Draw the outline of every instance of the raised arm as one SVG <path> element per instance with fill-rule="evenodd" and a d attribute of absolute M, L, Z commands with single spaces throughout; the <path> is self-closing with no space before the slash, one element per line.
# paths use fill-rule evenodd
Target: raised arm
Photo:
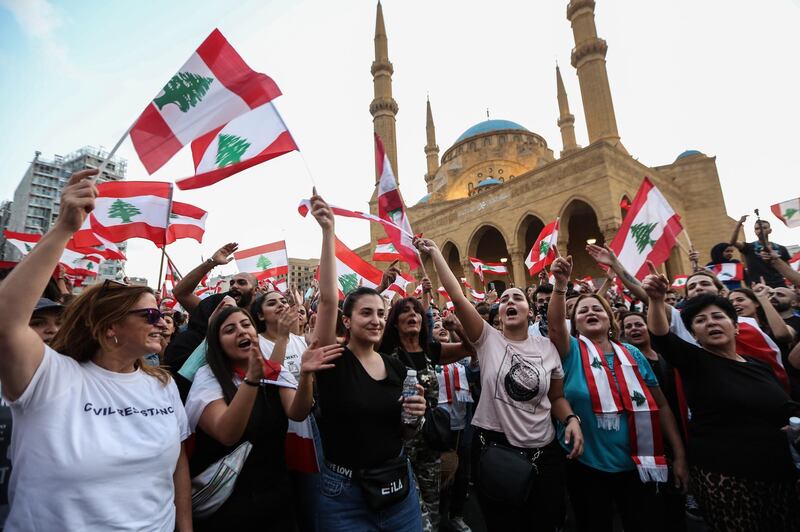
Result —
<path fill-rule="evenodd" d="M 85 218 L 94 208 L 97 191 L 90 177 L 96 174 L 98 170 L 85 170 L 73 174 L 62 193 L 59 216 L 54 225 L 0 284 L 0 300 L 6 309 L 14 310 L 0 313 L 0 378 L 5 398 L 15 401 L 25 390 L 43 358 L 44 349 L 41 339 L 28 325 L 36 303 L 45 289 L 70 238 L 81 226 Z"/>
<path fill-rule="evenodd" d="M 794 270 L 787 262 L 783 260 L 777 252 L 770 246 L 767 251 L 762 251 L 760 254 L 763 260 L 768 263 L 787 280 L 796 286 L 800 286 L 800 272 Z"/>
<path fill-rule="evenodd" d="M 770 300 L 770 289 L 764 283 L 754 283 L 751 287 L 757 298 L 763 310 L 767 320 L 767 323 L 775 339 L 787 345 L 791 345 L 794 339 L 794 335 L 791 329 L 787 325 L 772 304 Z"/>
<path fill-rule="evenodd" d="M 647 261 L 650 274 L 645 278 L 643 286 L 649 298 L 649 304 L 647 314 L 647 323 L 649 331 L 656 336 L 666 336 L 669 332 L 670 328 L 667 318 L 667 311 L 665 301 L 664 301 L 669 285 L 668 281 L 664 275 L 659 273 L 651 262 Z"/>
<path fill-rule="evenodd" d="M 227 264 L 234 258 L 233 254 L 238 248 L 238 244 L 234 242 L 225 245 L 215 252 L 212 257 L 206 260 L 188 273 L 173 287 L 173 294 L 177 300 L 187 312 L 192 313 L 200 303 L 201 299 L 193 293 L 195 289 L 206 275 L 217 266 Z"/>
<path fill-rule="evenodd" d="M 468 339 L 473 342 L 477 341 L 483 331 L 484 321 L 480 315 L 464 294 L 459 282 L 448 266 L 437 245 L 431 239 L 415 238 L 414 243 L 421 252 L 428 254 L 431 258 L 442 285 L 450 297 L 454 306 L 455 312 L 462 324 Z"/>
<path fill-rule="evenodd" d="M 441 350 L 440 363 L 443 364 L 453 363 L 468 355 L 471 359 L 471 363 L 476 361 L 477 352 L 473 344 L 469 340 L 460 322 L 454 313 L 450 313 L 444 318 L 442 323 L 444 327 L 458 338 L 459 342 L 441 343 Z"/>
<path fill-rule="evenodd" d="M 729 241 L 729 245 L 736 247 L 740 251 L 742 251 L 744 247 L 744 243 L 739 241 L 739 234 L 742 227 L 748 216 L 749 215 L 744 215 L 740 217 L 740 218 L 734 228 Z"/>
<path fill-rule="evenodd" d="M 571 256 L 564 258 L 559 255 L 557 248 L 553 248 L 558 256 L 551 265 L 550 272 L 555 278 L 554 290 L 547 308 L 548 336 L 562 359 L 568 355 L 570 347 L 569 331 L 566 326 L 566 307 L 565 298 L 567 283 L 570 277 L 572 269 L 572 260 Z"/>
<path fill-rule="evenodd" d="M 612 250 L 606 246 L 601 247 L 594 244 L 586 245 L 586 251 L 598 264 L 610 267 L 616 274 L 622 282 L 631 292 L 636 298 L 646 303 L 647 301 L 647 295 L 643 289 L 639 281 L 625 269 Z"/>
<path fill-rule="evenodd" d="M 317 317 L 315 327 L 315 337 L 319 345 L 328 345 L 336 343 L 336 326 L 338 310 L 338 289 L 336 272 L 334 217 L 330 207 L 321 197 L 315 194 L 311 199 L 311 210 L 312 214 L 322 229 L 322 244 L 319 268 L 319 296 L 317 304 Z"/>

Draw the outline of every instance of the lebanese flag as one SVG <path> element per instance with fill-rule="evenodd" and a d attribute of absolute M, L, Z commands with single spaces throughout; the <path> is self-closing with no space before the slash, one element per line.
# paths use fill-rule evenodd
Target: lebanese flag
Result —
<path fill-rule="evenodd" d="M 677 215 L 660 192 L 646 176 L 621 227 L 609 247 L 613 250 L 624 267 L 638 279 L 642 279 L 648 274 L 647 259 L 657 267 L 665 262 L 677 240 L 677 236 L 683 230 L 679 215 Z"/>
<path fill-rule="evenodd" d="M 285 240 L 280 241 L 248 249 L 235 252 L 234 255 L 237 267 L 241 272 L 253 273 L 260 280 L 281 275 L 288 275 L 288 256 L 286 250 Z"/>
<path fill-rule="evenodd" d="M 380 136 L 375 132 L 375 152 L 377 173 L 380 177 L 378 184 L 378 214 L 381 219 L 389 221 L 403 229 L 386 228 L 387 235 L 394 245 L 397 251 L 409 265 L 411 270 L 417 269 L 422 265 L 418 252 L 413 244 L 413 233 L 406 212 L 405 206 L 399 191 L 389 158 L 385 153 L 384 147 Z"/>
<path fill-rule="evenodd" d="M 172 263 L 171 259 L 167 258 L 167 272 L 165 276 L 165 281 L 170 281 L 174 285 L 182 278 L 178 272 L 176 266 Z"/>
<path fill-rule="evenodd" d="M 178 239 L 187 238 L 191 238 L 202 244 L 205 228 L 205 224 L 208 213 L 204 210 L 192 205 L 181 202 L 173 201 L 171 205 L 171 210 L 169 224 L 167 231 L 166 242 L 168 245 Z"/>
<path fill-rule="evenodd" d="M 772 211 L 786 226 L 791 228 L 800 227 L 800 198 L 795 198 L 771 206 Z"/>
<path fill-rule="evenodd" d="M 454 400 L 467 403 L 474 402 L 469 387 L 464 365 L 457 363 L 452 363 L 441 366 L 437 366 L 437 376 L 439 387 L 438 404 L 443 404 L 447 403 L 452 404 Z"/>
<path fill-rule="evenodd" d="M 467 257 L 473 267 L 473 271 L 480 279 L 482 283 L 484 282 L 483 269 L 483 264 L 484 264 L 481 260 L 471 257 Z"/>
<path fill-rule="evenodd" d="M 394 230 L 402 232 L 406 231 L 401 227 L 388 220 L 384 220 L 377 216 L 359 211 L 354 211 L 328 204 L 334 215 L 360 219 L 381 224 L 387 231 Z M 309 199 L 302 199 L 298 206 L 298 213 L 305 218 L 311 209 L 311 203 Z M 409 238 L 413 238 L 414 234 L 408 233 Z"/>
<path fill-rule="evenodd" d="M 769 365 L 785 389 L 789 390 L 789 382 L 788 377 L 782 362 L 780 349 L 777 345 L 759 326 L 756 320 L 752 318 L 742 317 L 738 317 L 739 332 L 736 336 L 736 352 L 741 355 L 746 355 L 757 359 Z"/>
<path fill-rule="evenodd" d="M 672 285 L 671 283 L 671 288 L 675 289 L 679 289 L 684 287 L 685 286 L 688 279 L 688 276 L 684 275 L 677 275 L 673 280 Z"/>
<path fill-rule="evenodd" d="M 183 190 L 202 188 L 213 184 L 234 174 L 261 163 L 298 149 L 298 148 L 275 106 L 270 102 L 239 116 L 225 125 L 215 129 L 193 141 L 191 147 L 196 175 L 176 181 L 177 187 Z"/>
<path fill-rule="evenodd" d="M 559 225 L 558 217 L 556 220 L 548 224 L 542 229 L 525 260 L 525 264 L 528 269 L 530 275 L 534 275 L 552 263 L 556 257 L 555 248 L 557 244 Z"/>
<path fill-rule="evenodd" d="M 462 277 L 461 280 L 463 286 L 467 288 L 470 295 L 474 301 L 484 301 L 486 296 L 485 292 L 478 291 L 471 286 L 466 279 Z"/>
<path fill-rule="evenodd" d="M 336 237 L 335 249 L 337 276 L 337 281 L 339 297 L 342 301 L 347 294 L 361 286 L 377 288 L 380 284 L 384 273 L 365 261 L 337 238 Z"/>
<path fill-rule="evenodd" d="M 445 301 L 445 306 L 448 311 L 454 310 L 454 305 L 449 295 L 444 287 L 440 287 L 436 290 Z"/>
<path fill-rule="evenodd" d="M 481 267 L 481 268 L 484 273 L 488 273 L 496 275 L 508 275 L 508 269 L 504 263 L 494 263 L 484 262 Z"/>
<path fill-rule="evenodd" d="M 42 234 L 20 233 L 5 230 L 3 233 L 8 243 L 12 244 L 16 248 L 18 249 L 23 256 L 27 255 L 41 238 Z"/>
<path fill-rule="evenodd" d="M 104 254 L 106 250 L 99 250 L 91 248 L 76 248 L 71 245 L 73 241 L 70 241 L 59 259 L 59 263 L 64 265 L 67 274 L 74 276 L 84 277 L 89 276 L 96 276 L 99 263 L 106 258 Z M 20 251 L 23 256 L 27 255 L 35 246 L 43 236 L 39 234 L 21 233 L 8 231 L 4 231 L 4 235 L 7 241 Z"/>
<path fill-rule="evenodd" d="M 271 284 L 274 289 L 279 292 L 284 293 L 288 290 L 288 284 L 285 278 L 278 279 L 270 276 L 267 280 L 268 283 Z"/>
<path fill-rule="evenodd" d="M 404 258 L 396 249 L 390 238 L 378 240 L 372 259 L 374 262 L 391 262 L 395 260 L 404 260 Z"/>
<path fill-rule="evenodd" d="M 238 117 L 271 101 L 282 93 L 272 79 L 251 69 L 216 28 L 190 58 L 168 82 L 153 101 L 148 105 L 132 127 L 130 134 L 135 150 L 149 174 L 154 173 L 175 155 L 182 147 L 205 134 L 221 127 Z"/>
<path fill-rule="evenodd" d="M 103 244 L 98 236 L 117 243 L 133 238 L 141 238 L 149 240 L 158 245 L 164 245 L 170 208 L 172 184 L 163 182 L 133 181 L 111 181 L 97 185 L 98 195 L 95 200 L 95 208 L 86 219 L 82 227 L 72 237 L 78 247 L 89 247 Z"/>
<path fill-rule="evenodd" d="M 93 247 L 79 248 L 72 239 L 67 244 L 66 248 L 80 253 L 96 255 L 105 260 L 126 260 L 125 255 L 111 242 L 105 241 L 102 249 Z M 42 237 L 40 234 L 20 233 L 9 231 L 3 231 L 4 235 L 7 241 L 18 249 L 23 256 L 27 255 L 35 245 Z"/>
<path fill-rule="evenodd" d="M 796 271 L 800 271 L 800 252 L 798 252 L 790 258 L 789 263 L 790 266 Z"/>
<path fill-rule="evenodd" d="M 716 274 L 717 278 L 722 282 L 729 281 L 740 281 L 744 279 L 744 268 L 742 263 L 717 263 L 707 268 Z"/>
<path fill-rule="evenodd" d="M 381 296 L 387 297 L 391 300 L 397 295 L 403 298 L 408 296 L 407 287 L 409 283 L 415 282 L 414 278 L 404 273 L 401 273 L 395 277 L 395 281 L 387 287 L 387 289 L 382 292 Z"/>

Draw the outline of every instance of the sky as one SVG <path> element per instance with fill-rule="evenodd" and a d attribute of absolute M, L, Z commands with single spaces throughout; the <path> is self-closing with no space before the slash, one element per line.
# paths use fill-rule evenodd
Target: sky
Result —
<path fill-rule="evenodd" d="M 175 199 L 209 210 L 204 241 L 180 240 L 167 249 L 183 274 L 226 242 L 237 241 L 242 249 L 285 239 L 290 257 L 318 257 L 321 235 L 312 218 L 302 219 L 295 210 L 300 199 L 309 196 L 312 182 L 330 203 L 366 211 L 374 180 L 372 118 L 368 110 L 373 94 L 371 73 L 376 2 L 368 0 L 173 1 L 98 1 L 0 0 L 0 120 L 4 133 L 0 148 L 0 199 L 9 199 L 37 149 L 48 159 L 87 145 L 112 147 L 161 88 L 216 26 L 253 69 L 271 75 L 284 94 L 275 101 L 301 150 L 249 169 L 207 189 L 175 192 Z M 787 245 L 800 243 L 800 229 L 788 229 L 769 213 L 769 205 L 800 195 L 800 178 L 797 165 L 800 80 L 796 54 L 800 46 L 800 0 L 671 0 L 596 0 L 597 33 L 608 42 L 607 66 L 621 140 L 632 156 L 650 166 L 668 164 L 685 149 L 696 149 L 716 158 L 728 214 L 735 219 L 758 208 L 774 227 L 773 240 Z M 561 150 L 554 66 L 560 64 L 580 145 L 588 144 L 577 77 L 568 60 L 574 43 L 566 12 L 567 0 L 528 1 L 518 0 L 383 0 L 393 75 L 393 92 L 400 109 L 397 117 L 398 175 L 403 196 L 412 205 L 425 194 L 425 100 L 430 95 L 440 153 L 444 152 L 464 130 L 487 117 L 512 120 L 543 136 L 556 154 Z M 169 181 L 191 175 L 193 169 L 188 147 L 150 177 L 127 139 L 118 154 L 128 160 L 128 179 Z M 126 273 L 157 283 L 160 253 L 149 241 L 133 240 L 129 245 Z M 367 222 L 337 219 L 337 235 L 352 248 L 368 242 Z M 236 272 L 232 263 L 214 273 Z M 754 239 L 751 222 L 746 223 L 747 239 Z"/>

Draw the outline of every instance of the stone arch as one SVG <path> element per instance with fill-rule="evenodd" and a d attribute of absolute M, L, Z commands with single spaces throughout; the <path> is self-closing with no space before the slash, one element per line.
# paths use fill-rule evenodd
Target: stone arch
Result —
<path fill-rule="evenodd" d="M 453 274 L 458 278 L 464 277 L 464 270 L 461 255 L 457 245 L 453 242 L 448 240 L 442 245 L 441 250 L 443 256 Z"/>
<path fill-rule="evenodd" d="M 589 201 L 578 197 L 572 197 L 562 210 L 559 223 L 559 245 L 561 253 L 572 255 L 573 261 L 573 278 L 578 278 L 590 275 L 594 277 L 603 276 L 603 272 L 585 250 L 585 246 L 592 240 L 598 245 L 602 245 L 606 243 L 602 232 L 599 227 L 597 211 Z"/>
<path fill-rule="evenodd" d="M 505 262 L 510 271 L 512 265 L 509 259 L 510 256 L 507 244 L 508 240 L 501 229 L 491 224 L 481 224 L 472 234 L 468 242 L 468 256 L 477 258 L 485 262 L 496 262 L 498 263 Z M 500 292 L 509 286 L 511 270 L 508 276 L 487 275 L 484 280 L 486 285 L 492 284 L 493 288 Z"/>

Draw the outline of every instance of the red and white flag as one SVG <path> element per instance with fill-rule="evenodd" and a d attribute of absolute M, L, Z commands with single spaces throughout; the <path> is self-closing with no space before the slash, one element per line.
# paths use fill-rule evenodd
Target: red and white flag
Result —
<path fill-rule="evenodd" d="M 684 287 L 685 286 L 688 279 L 688 276 L 684 275 L 678 275 L 676 276 L 675 276 L 671 285 L 671 288 L 675 289 L 679 289 Z"/>
<path fill-rule="evenodd" d="M 474 402 L 472 395 L 469 389 L 469 385 L 464 366 L 458 363 L 450 363 L 437 368 L 437 377 L 439 385 L 439 389 L 438 404 L 448 403 L 452 404 L 454 400 L 461 402 Z"/>
<path fill-rule="evenodd" d="M 64 267 L 67 274 L 77 277 L 96 276 L 99 264 L 109 256 L 115 256 L 107 251 L 90 248 L 76 248 L 71 240 L 63 251 L 59 261 Z M 27 255 L 36 245 L 43 236 L 39 234 L 22 233 L 7 231 L 3 231 L 6 241 L 20 251 L 23 256 Z"/>
<path fill-rule="evenodd" d="M 78 247 L 90 247 L 102 244 L 101 237 L 115 243 L 122 242 L 131 238 L 144 238 L 160 246 L 165 243 L 171 197 L 171 184 L 163 182 L 129 181 L 112 181 L 97 184 L 98 195 L 95 201 L 95 208 L 86 219 L 82 227 L 72 237 Z"/>
<path fill-rule="evenodd" d="M 183 190 L 202 188 L 213 184 L 234 174 L 261 163 L 298 149 L 289 131 L 273 103 L 269 102 L 246 113 L 198 138 L 192 142 L 191 147 L 196 175 L 176 181 L 177 187 Z"/>
<path fill-rule="evenodd" d="M 202 244 L 205 228 L 205 223 L 208 213 L 204 210 L 192 205 L 183 202 L 173 201 L 171 205 L 171 210 L 169 224 L 167 231 L 166 244 L 169 244 L 178 239 L 187 238 L 191 238 Z"/>
<path fill-rule="evenodd" d="M 790 266 L 796 271 L 800 271 L 800 252 L 798 252 L 790 258 L 789 263 Z"/>
<path fill-rule="evenodd" d="M 261 280 L 282 275 L 288 275 L 288 256 L 286 250 L 285 240 L 235 252 L 234 255 L 239 272 L 253 273 L 257 279 Z"/>
<path fill-rule="evenodd" d="M 378 213 L 380 218 L 391 222 L 403 230 L 386 227 L 387 235 L 394 245 L 397 251 L 409 265 L 411 270 L 417 269 L 422 265 L 418 252 L 413 244 L 413 233 L 407 215 L 404 203 L 400 194 L 388 155 L 386 155 L 381 138 L 375 133 L 375 149 L 377 173 L 380 177 L 378 184 Z"/>
<path fill-rule="evenodd" d="M 721 282 L 729 281 L 740 281 L 744 279 L 744 268 L 742 263 L 719 263 L 706 267 L 714 273 Z"/>
<path fill-rule="evenodd" d="M 480 279 L 482 283 L 484 282 L 483 269 L 483 264 L 484 264 L 481 260 L 471 257 L 467 257 L 473 267 L 473 271 Z"/>
<path fill-rule="evenodd" d="M 466 287 L 469 293 L 473 300 L 479 302 L 484 301 L 486 296 L 485 292 L 479 291 L 472 287 L 465 278 L 460 278 L 461 281 L 464 287 Z"/>
<path fill-rule="evenodd" d="M 334 215 L 339 216 L 361 219 L 380 224 L 386 229 L 387 233 L 391 230 L 402 232 L 406 230 L 388 220 L 384 220 L 377 216 L 359 211 L 355 211 L 328 204 Z M 298 206 L 298 213 L 305 218 L 311 209 L 311 202 L 307 199 L 302 199 Z M 408 233 L 407 236 L 413 238 L 414 234 Z"/>
<path fill-rule="evenodd" d="M 440 287 L 436 290 L 442 298 L 443 298 L 445 302 L 445 306 L 448 311 L 454 310 L 454 305 L 449 295 L 444 287 Z"/>
<path fill-rule="evenodd" d="M 362 286 L 376 288 L 380 285 L 383 275 L 381 271 L 365 261 L 337 238 L 335 245 L 335 249 L 337 276 L 337 282 L 339 294 L 339 298 L 343 300 L 348 293 Z"/>
<path fill-rule="evenodd" d="M 284 293 L 288 290 L 288 284 L 286 278 L 279 278 L 271 277 L 267 279 L 268 283 L 272 285 L 273 289 L 279 292 Z"/>
<path fill-rule="evenodd" d="M 390 238 L 378 240 L 376 247 L 373 254 L 372 260 L 376 262 L 392 262 L 395 260 L 404 260 L 404 258 L 396 249 Z"/>
<path fill-rule="evenodd" d="M 679 215 L 675 213 L 664 197 L 646 176 L 618 232 L 609 247 L 613 250 L 624 267 L 638 279 L 643 279 L 648 273 L 646 261 L 650 260 L 657 267 L 665 262 L 677 240 L 678 235 L 682 229 Z"/>
<path fill-rule="evenodd" d="M 404 298 L 408 296 L 408 292 L 407 287 L 409 283 L 413 283 L 415 282 L 414 278 L 404 273 L 402 273 L 396 276 L 395 281 L 384 290 L 381 295 L 390 299 L 394 299 L 395 295 Z"/>
<path fill-rule="evenodd" d="M 786 226 L 791 228 L 800 227 L 800 198 L 794 198 L 771 206 L 772 211 Z"/>
<path fill-rule="evenodd" d="M 507 275 L 508 271 L 507 266 L 503 263 L 496 263 L 484 262 L 481 267 L 482 272 L 485 274 L 487 273 L 495 275 Z"/>
<path fill-rule="evenodd" d="M 253 71 L 216 28 L 190 58 L 167 83 L 157 96 L 145 109 L 131 129 L 130 135 L 135 149 L 146 170 L 152 174 L 173 157 L 183 146 L 242 115 L 271 101 L 282 93 L 269 76 Z"/>
<path fill-rule="evenodd" d="M 555 248 L 557 244 L 559 225 L 558 217 L 556 220 L 548 224 L 542 229 L 525 260 L 525 264 L 528 269 L 530 275 L 534 275 L 549 265 L 555 260 L 556 256 Z"/>

